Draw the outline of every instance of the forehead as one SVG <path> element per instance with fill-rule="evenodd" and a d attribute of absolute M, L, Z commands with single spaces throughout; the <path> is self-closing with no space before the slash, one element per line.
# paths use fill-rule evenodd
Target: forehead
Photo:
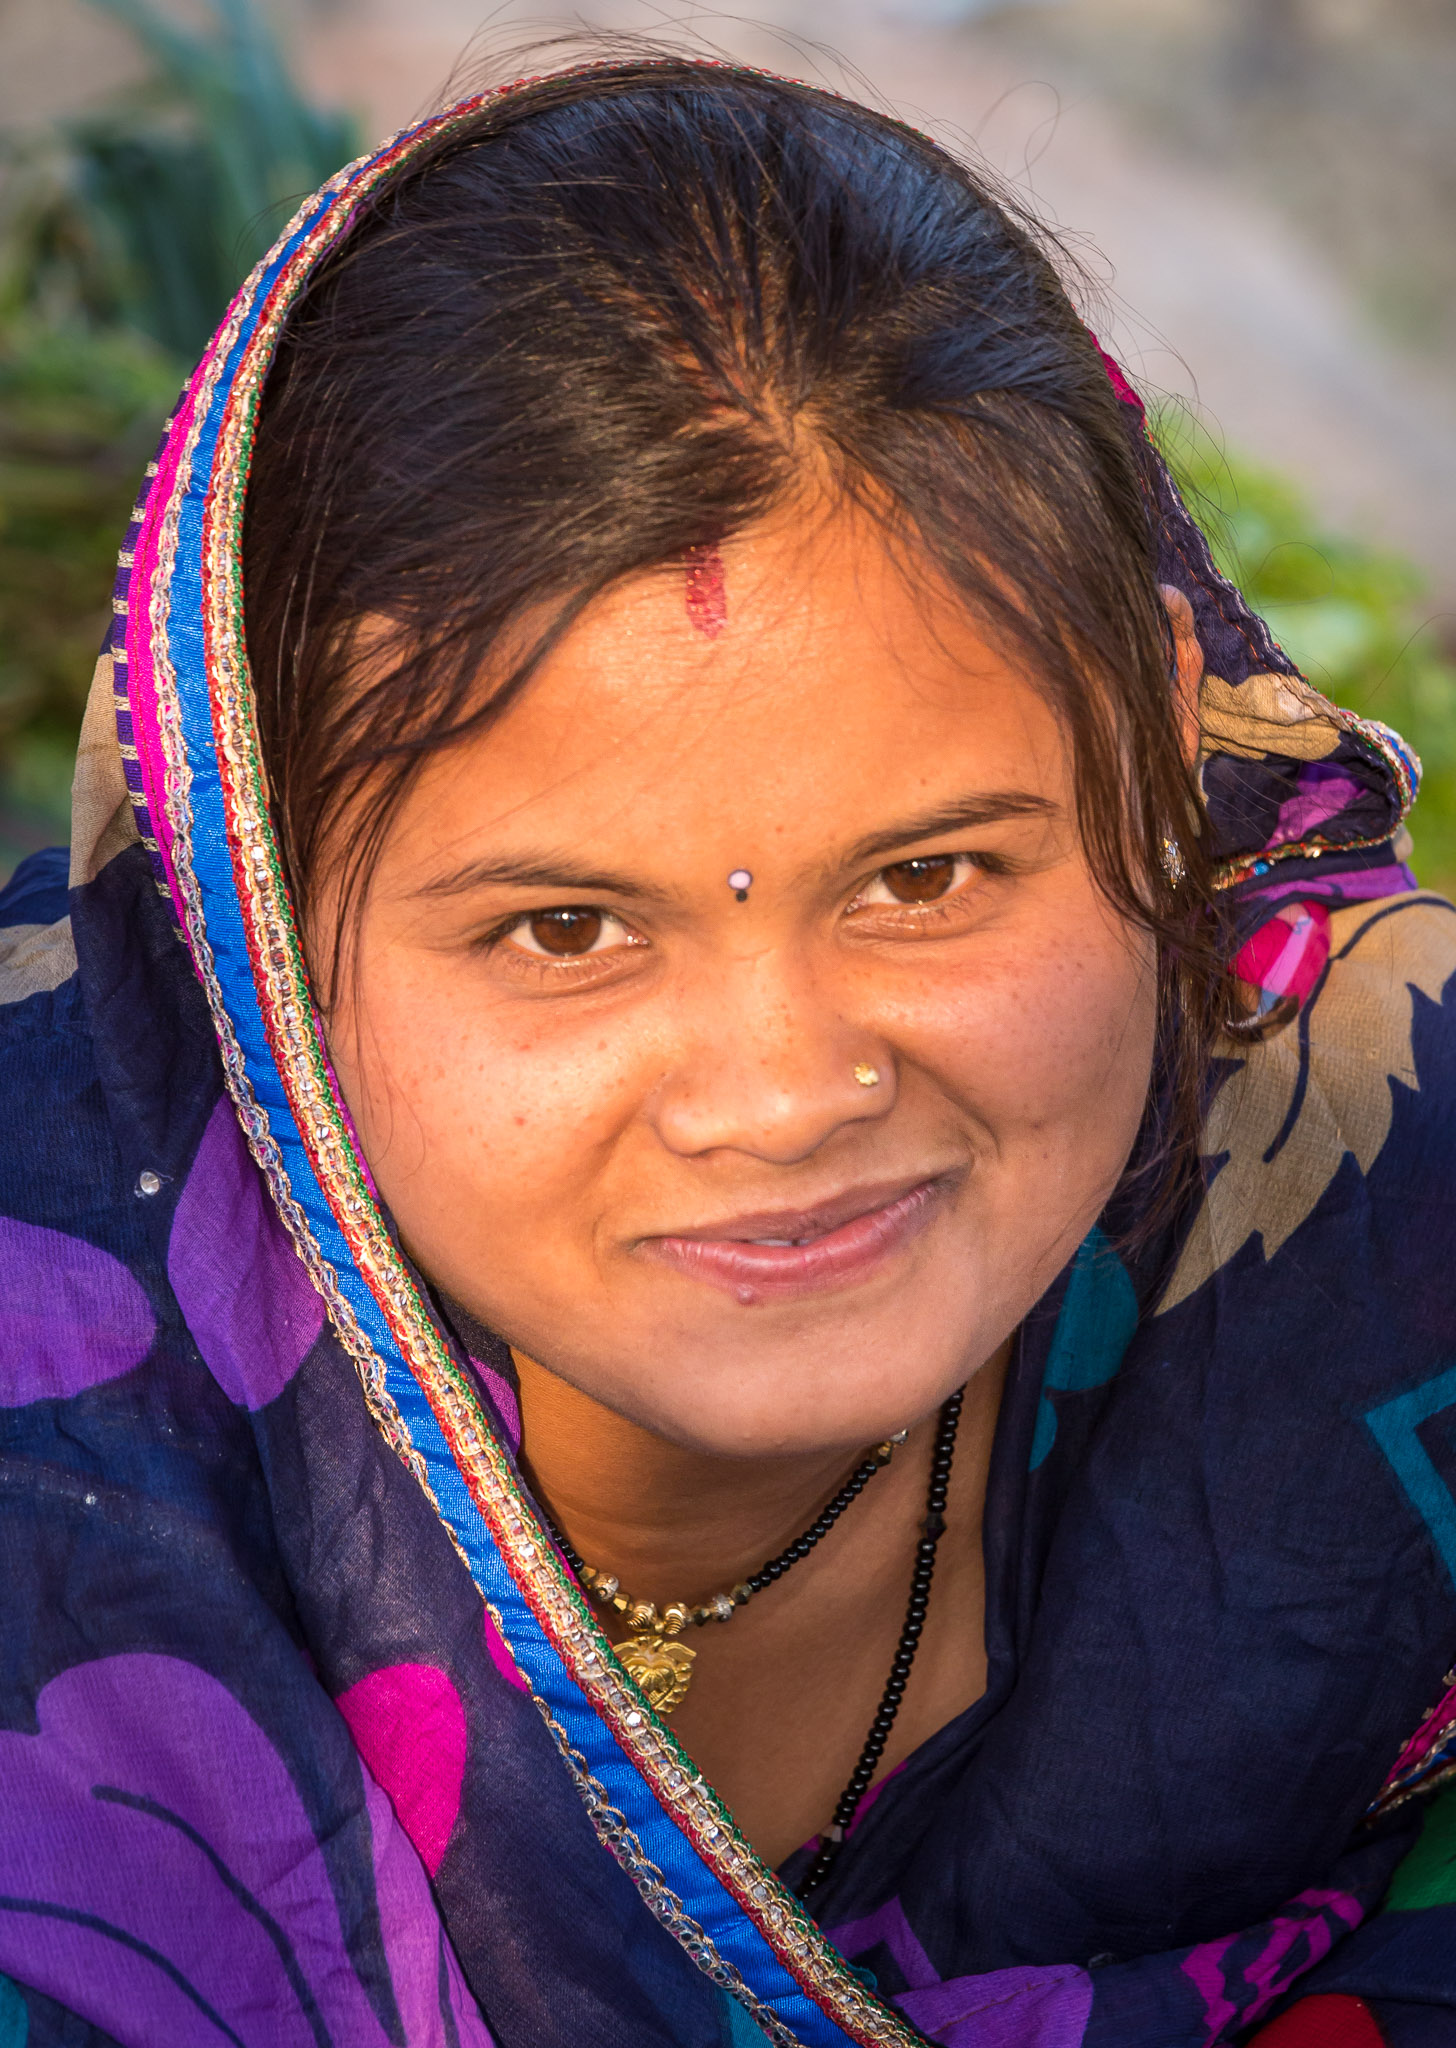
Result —
<path fill-rule="evenodd" d="M 1063 801 L 1068 765 L 1058 723 L 1022 663 L 998 648 L 928 560 L 891 541 L 871 513 L 843 504 L 784 512 L 702 556 L 625 581 L 594 602 L 555 647 L 509 709 L 474 742 L 431 761 L 410 809 L 469 831 L 582 840 L 624 834 L 678 850 L 770 829 L 782 839 L 858 837 L 883 813 L 914 809 L 942 795 L 1020 787 Z"/>

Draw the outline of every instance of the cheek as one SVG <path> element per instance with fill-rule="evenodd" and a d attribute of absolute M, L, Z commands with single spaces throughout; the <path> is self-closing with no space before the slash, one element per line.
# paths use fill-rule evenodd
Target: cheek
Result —
<path fill-rule="evenodd" d="M 584 1164 L 614 1144 L 623 1121 L 625 1082 L 621 1051 L 607 1030 L 563 1035 L 529 1005 L 515 1005 L 509 1020 L 454 967 L 433 974 L 413 955 L 405 964 L 381 959 L 361 969 L 356 1022 L 329 1035 L 339 1077 L 381 1191 L 406 1229 L 408 1211 L 455 1213 L 463 1197 L 477 1217 L 490 1205 L 520 1210 L 561 1199 L 563 1188 L 581 1179 Z"/>
<path fill-rule="evenodd" d="M 1006 1164 L 1020 1146 L 1048 1151 L 1089 1148 L 1087 1166 L 1105 1174 L 1107 1154 L 1118 1153 L 1118 1166 L 1135 1138 L 1148 1087 L 1156 1019 L 1156 959 L 1151 940 L 1114 924 L 1097 898 L 1090 896 L 1069 907 L 1048 906 L 1046 915 L 1018 920 L 1015 930 L 986 939 L 971 965 L 922 982 L 915 1011 L 904 1009 L 897 1028 L 908 1053 L 976 1117 Z"/>

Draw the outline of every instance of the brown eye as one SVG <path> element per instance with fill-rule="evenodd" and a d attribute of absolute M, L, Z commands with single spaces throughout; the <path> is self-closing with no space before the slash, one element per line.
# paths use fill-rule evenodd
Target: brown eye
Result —
<path fill-rule="evenodd" d="M 882 878 L 891 895 L 898 901 L 906 903 L 925 903 L 935 901 L 947 894 L 954 884 L 957 861 L 954 856 L 946 855 L 915 859 L 895 864 L 882 870 Z"/>
<path fill-rule="evenodd" d="M 532 939 L 543 952 L 560 957 L 574 956 L 589 952 L 601 936 L 604 920 L 602 912 L 589 908 L 560 908 L 538 913 L 529 919 L 527 928 Z"/>

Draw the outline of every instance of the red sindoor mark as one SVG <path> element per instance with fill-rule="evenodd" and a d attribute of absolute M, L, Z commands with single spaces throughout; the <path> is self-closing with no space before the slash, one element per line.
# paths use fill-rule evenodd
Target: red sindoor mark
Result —
<path fill-rule="evenodd" d="M 689 548 L 684 555 L 686 573 L 685 598 L 688 615 L 694 627 L 709 638 L 716 638 L 725 628 L 727 621 L 726 579 L 722 556 L 715 546 Z"/>

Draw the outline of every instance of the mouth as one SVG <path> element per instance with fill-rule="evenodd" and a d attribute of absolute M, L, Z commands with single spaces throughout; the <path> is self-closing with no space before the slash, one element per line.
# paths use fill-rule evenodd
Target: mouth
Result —
<path fill-rule="evenodd" d="M 920 1234 L 943 1203 L 952 1176 L 940 1175 L 852 1189 L 822 1204 L 791 1210 L 751 1212 L 690 1231 L 643 1238 L 639 1250 L 684 1274 L 731 1293 L 744 1305 L 823 1292 L 857 1283 L 879 1269 Z"/>

